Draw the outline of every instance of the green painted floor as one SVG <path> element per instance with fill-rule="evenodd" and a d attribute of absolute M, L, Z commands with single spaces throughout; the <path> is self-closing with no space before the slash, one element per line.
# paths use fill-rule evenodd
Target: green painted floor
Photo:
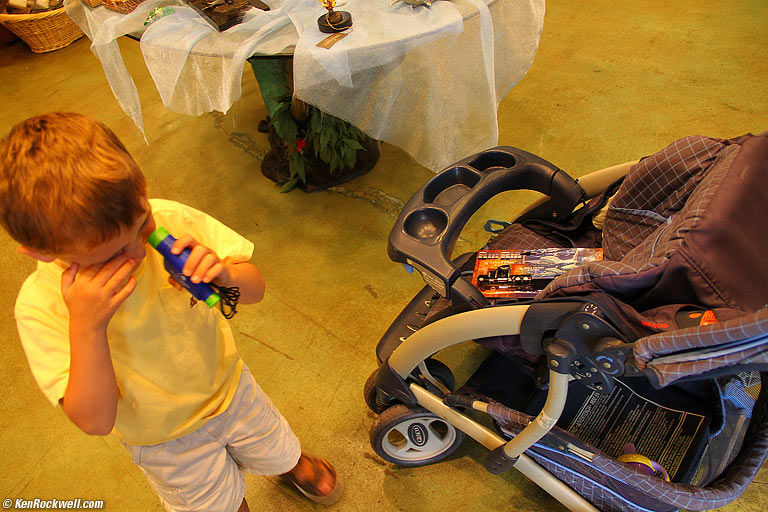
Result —
<path fill-rule="evenodd" d="M 243 75 L 243 97 L 226 115 L 213 113 L 194 118 L 164 111 L 134 40 L 119 41 L 141 94 L 148 146 L 120 109 L 85 38 L 66 48 L 49 54 L 33 54 L 19 41 L 0 47 L 0 131 L 4 136 L 13 124 L 35 113 L 67 109 L 98 117 L 117 132 L 147 174 L 151 195 L 182 201 L 214 215 L 255 241 L 255 263 L 267 278 L 267 294 L 263 303 L 245 308 L 231 322 L 244 360 L 293 426 L 307 450 L 328 456 L 347 479 L 347 495 L 335 509 L 344 511 L 565 510 L 557 502 L 515 471 L 494 477 L 481 467 L 486 450 L 467 440 L 448 462 L 406 470 L 381 461 L 371 450 L 367 436 L 373 419 L 362 399 L 363 382 L 375 367 L 374 347 L 382 333 L 422 283 L 386 258 L 386 237 L 399 210 L 412 192 L 433 175 L 396 148 L 384 144 L 380 161 L 371 173 L 327 192 L 283 194 L 260 173 L 260 162 L 269 145 L 256 126 L 266 113 L 250 69 Z M 596 0 L 585 2 L 550 0 L 539 51 L 528 74 L 499 106 L 500 142 L 536 153 L 576 175 L 652 153 L 677 138 L 695 133 L 725 138 L 768 129 L 768 30 L 768 4 L 763 0 L 653 2 Z M 4 233 L 0 234 L 0 268 L 5 292 L 0 294 L 0 337 L 5 340 L 0 363 L 1 408 L 5 415 L 0 427 L 0 498 L 102 499 L 110 512 L 161 511 L 144 478 L 115 439 L 85 436 L 45 400 L 32 378 L 16 334 L 12 312 L 16 291 L 34 264 L 15 253 L 15 245 Z M 247 497 L 253 510 L 317 510 L 275 479 L 248 477 Z M 536 196 L 507 194 L 494 199 L 471 219 L 455 250 L 475 249 L 488 238 L 480 227 L 487 218 L 511 218 Z M 764 469 L 741 498 L 722 511 L 763 511 L 768 494 L 768 474 Z M 479 348 L 469 345 L 451 350 L 444 357 L 461 379 L 484 355 Z"/>

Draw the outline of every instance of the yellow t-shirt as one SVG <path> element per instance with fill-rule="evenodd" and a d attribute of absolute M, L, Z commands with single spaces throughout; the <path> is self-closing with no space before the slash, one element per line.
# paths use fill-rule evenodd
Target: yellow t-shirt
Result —
<path fill-rule="evenodd" d="M 201 301 L 192 306 L 191 295 L 185 291 L 178 291 L 169 284 L 162 256 L 148 245 L 146 257 L 134 274 L 137 279 L 137 287 L 115 314 L 108 327 L 107 336 L 119 391 L 119 396 L 114 434 L 130 444 L 154 444 L 167 441 L 196 430 L 209 419 L 226 410 L 237 388 L 242 364 L 228 323 L 217 308 L 210 309 Z M 19 334 L 33 374 L 42 391 L 55 406 L 64 395 L 69 375 L 69 314 L 60 291 L 62 268 L 54 263 L 38 263 L 37 269 L 23 284 L 16 302 L 15 313 Z M 176 238 L 188 233 L 231 263 L 250 260 L 253 244 L 215 219 L 190 207 L 171 201 L 154 199 L 150 201 L 157 226 L 165 227 Z"/>

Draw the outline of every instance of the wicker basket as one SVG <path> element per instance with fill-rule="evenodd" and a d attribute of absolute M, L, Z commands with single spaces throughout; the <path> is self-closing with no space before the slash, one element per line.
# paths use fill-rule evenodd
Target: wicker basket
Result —
<path fill-rule="evenodd" d="M 64 7 L 49 11 L 30 14 L 0 14 L 0 22 L 25 42 L 34 53 L 41 53 L 53 51 L 65 47 L 84 35 L 77 25 L 69 18 Z"/>
<path fill-rule="evenodd" d="M 106 9 L 123 14 L 127 14 L 133 11 L 143 0 L 101 0 Z"/>

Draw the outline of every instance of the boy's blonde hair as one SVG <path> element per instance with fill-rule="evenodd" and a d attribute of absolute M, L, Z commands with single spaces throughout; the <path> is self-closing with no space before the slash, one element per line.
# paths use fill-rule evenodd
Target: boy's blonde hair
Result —
<path fill-rule="evenodd" d="M 0 142 L 0 223 L 18 243 L 46 254 L 56 255 L 73 248 L 90 248 L 110 240 L 133 225 L 146 208 L 146 181 L 137 164 L 114 133 L 102 123 L 80 114 L 58 112 L 32 117 L 14 126 L 9 135 Z"/>

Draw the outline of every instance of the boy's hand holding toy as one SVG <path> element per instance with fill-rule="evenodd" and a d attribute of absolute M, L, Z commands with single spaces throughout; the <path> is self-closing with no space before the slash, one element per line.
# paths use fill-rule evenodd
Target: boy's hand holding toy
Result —
<path fill-rule="evenodd" d="M 212 283 L 222 286 L 227 286 L 229 282 L 230 278 L 228 267 L 218 256 L 214 251 L 198 243 L 191 235 L 184 235 L 173 243 L 171 249 L 171 253 L 175 255 L 180 255 L 185 248 L 190 248 L 189 254 L 183 266 L 182 273 L 189 278 L 194 283 Z M 177 289 L 182 290 L 183 288 L 175 279 L 171 278 L 170 281 Z"/>
<path fill-rule="evenodd" d="M 169 282 L 179 290 L 186 289 L 198 300 L 203 301 L 210 309 L 218 303 L 225 318 L 231 318 L 236 312 L 236 306 L 240 296 L 239 287 L 227 287 L 232 283 L 231 274 L 226 263 L 222 261 L 214 251 L 200 244 L 191 235 L 184 235 L 178 240 L 174 237 L 163 227 L 159 227 L 148 237 L 148 243 L 164 257 L 164 267 L 170 273 Z"/>

